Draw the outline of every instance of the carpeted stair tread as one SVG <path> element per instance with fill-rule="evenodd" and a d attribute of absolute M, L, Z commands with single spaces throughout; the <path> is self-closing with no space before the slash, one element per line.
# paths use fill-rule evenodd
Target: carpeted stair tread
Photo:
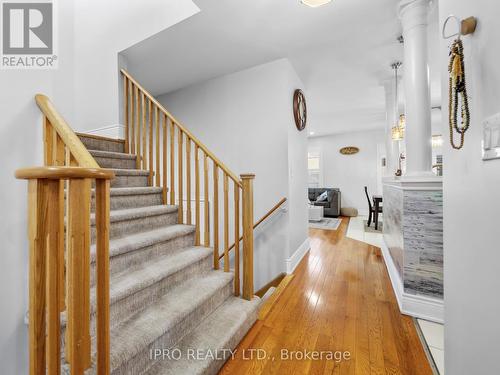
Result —
<path fill-rule="evenodd" d="M 148 170 L 134 169 L 124 169 L 108 168 L 110 169 L 114 172 L 116 176 L 146 176 L 150 175 Z"/>
<path fill-rule="evenodd" d="M 208 248 L 198 246 L 185 249 L 178 253 L 172 255 L 168 254 L 156 259 L 150 259 L 145 261 L 140 269 L 131 272 L 126 270 L 111 277 L 109 295 L 111 307 L 115 303 L 135 293 L 153 285 L 175 273 L 181 271 L 191 265 L 211 256 L 212 250 Z M 90 289 L 91 313 L 95 312 L 96 290 L 95 286 Z M 62 326 L 64 327 L 66 323 L 66 314 L 62 313 Z"/>
<path fill-rule="evenodd" d="M 162 187 L 120 187 L 116 188 L 110 188 L 110 197 L 117 196 L 137 195 L 148 194 L 155 194 L 162 193 L 163 189 Z M 95 194 L 95 188 L 91 191 Z"/>
<path fill-rule="evenodd" d="M 150 206 L 163 205 L 163 189 L 160 187 L 139 186 L 137 187 L 111 187 L 110 192 L 110 207 L 111 211 L 133 208 Z M 95 189 L 92 190 L 91 210 L 95 212 Z"/>
<path fill-rule="evenodd" d="M 120 255 L 153 245 L 154 244 L 168 241 L 178 237 L 188 235 L 195 232 L 195 227 L 190 225 L 177 224 L 148 231 L 136 233 L 120 238 L 110 240 L 110 244 L 109 249 L 110 253 L 110 257 Z M 95 262 L 96 245 L 95 244 L 91 246 L 91 262 Z"/>
<path fill-rule="evenodd" d="M 172 329 L 182 321 L 189 318 L 196 309 L 220 290 L 230 284 L 233 279 L 233 274 L 220 271 L 212 271 L 204 275 L 197 276 L 176 287 L 154 303 L 148 306 L 143 310 L 126 321 L 113 328 L 110 333 L 111 351 L 110 355 L 112 370 L 116 368 L 142 351 Z"/>
<path fill-rule="evenodd" d="M 88 150 L 91 155 L 95 157 L 107 158 L 124 159 L 133 160 L 137 159 L 135 154 L 130 154 L 119 152 L 108 151 L 98 150 L 92 150 L 90 149 Z"/>
<path fill-rule="evenodd" d="M 212 253 L 211 249 L 203 247 L 191 247 L 173 255 L 168 254 L 158 259 L 151 259 L 144 262 L 142 268 L 132 272 L 125 271 L 114 276 L 110 279 L 110 303 L 112 304 L 116 301 L 154 284 L 163 279 L 185 268 L 191 264 L 199 261 L 207 257 Z M 91 300 L 94 300 L 95 292 L 94 287 L 91 291 Z"/>
<path fill-rule="evenodd" d="M 156 359 L 157 363 L 148 371 L 146 375 L 199 375 L 216 374 L 231 354 L 223 349 L 234 350 L 256 319 L 261 300 L 257 297 L 250 301 L 231 296 L 210 315 L 175 345 L 172 349 L 179 349 L 183 356 L 178 360 Z M 202 359 L 194 359 L 188 356 L 188 350 L 200 350 Z M 218 361 L 202 358 L 210 353 L 225 358 Z"/>
<path fill-rule="evenodd" d="M 117 210 L 110 211 L 110 223 L 124 221 L 165 214 L 175 213 L 178 212 L 178 207 L 171 205 L 158 205 L 154 206 L 150 206 L 133 208 Z M 95 215 L 93 212 L 91 215 L 91 225 L 95 225 Z"/>
<path fill-rule="evenodd" d="M 118 139 L 106 137 L 87 134 L 81 133 L 77 133 L 77 135 L 80 139 L 87 149 L 96 150 L 110 151 L 115 152 L 124 152 L 125 148 L 124 147 L 125 143 L 123 139 Z"/>

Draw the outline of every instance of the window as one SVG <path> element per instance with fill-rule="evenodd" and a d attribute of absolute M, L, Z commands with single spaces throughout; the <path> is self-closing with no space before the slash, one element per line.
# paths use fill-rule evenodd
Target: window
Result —
<path fill-rule="evenodd" d="M 321 178 L 321 157 L 319 152 L 308 152 L 308 187 L 320 187 L 322 183 Z"/>

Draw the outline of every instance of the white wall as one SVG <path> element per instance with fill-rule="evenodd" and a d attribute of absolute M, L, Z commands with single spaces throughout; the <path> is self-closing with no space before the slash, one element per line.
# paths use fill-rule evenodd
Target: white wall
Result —
<path fill-rule="evenodd" d="M 79 48 L 75 48 L 75 112 L 71 122 L 75 128 L 84 131 L 117 124 L 119 123 L 119 98 L 121 77 L 118 71 L 118 53 L 123 50 L 185 19 L 198 12 L 199 8 L 190 0 L 149 0 L 146 7 L 144 1 L 138 0 L 109 0 L 105 1 L 93 0 L 75 1 L 75 45 Z"/>
<path fill-rule="evenodd" d="M 2 215 L 0 215 L 0 235 L 2 239 L 2 258 L 0 262 L 0 297 L 3 302 L 0 311 L 0 374 L 28 374 L 28 354 L 27 327 L 24 323 L 24 318 L 27 308 L 28 269 L 27 214 L 27 182 L 14 179 L 14 170 L 23 167 L 41 165 L 43 161 L 42 156 L 42 119 L 34 101 L 34 95 L 40 92 L 45 93 L 68 110 L 72 110 L 72 101 L 67 92 L 72 92 L 73 46 L 73 3 L 64 1 L 58 3 L 59 30 L 65 30 L 65 38 L 59 37 L 59 70 L 0 70 L 0 110 L 2 117 L 0 124 L 0 148 L 4 151 L 0 173 L 2 204 Z"/>
<path fill-rule="evenodd" d="M 238 174 L 251 172 L 256 174 L 254 203 L 255 207 L 254 214 L 256 220 L 262 216 L 283 197 L 289 197 L 288 214 L 279 214 L 258 230 L 255 242 L 255 288 L 259 288 L 285 270 L 285 261 L 307 237 L 306 184 L 306 138 L 303 132 L 299 134 L 289 133 L 289 129 L 295 129 L 292 111 L 292 98 L 294 89 L 301 86 L 300 82 L 288 60 L 282 59 L 191 86 L 159 97 L 159 101 L 182 123 L 189 129 L 232 170 Z M 291 173 L 292 189 L 289 178 L 289 163 L 294 164 Z"/>
<path fill-rule="evenodd" d="M 471 126 L 466 136 L 464 149 L 458 151 L 452 150 L 445 135 L 444 158 L 445 162 L 444 179 L 444 246 L 445 318 L 445 361 L 446 373 L 455 375 L 480 374 L 500 374 L 500 362 L 498 358 L 500 351 L 500 300 L 497 295 L 500 288 L 500 251 L 498 238 L 500 203 L 500 160 L 482 162 L 481 155 L 482 120 L 500 111 L 500 71 L 498 67 L 500 52 L 497 47 L 500 30 L 498 19 L 500 12 L 500 3 L 489 0 L 440 0 L 439 5 L 441 26 L 449 13 L 464 18 L 475 15 L 478 19 L 478 26 L 474 35 L 463 37 L 466 59 L 466 69 L 471 117 Z M 443 128 L 447 129 L 448 80 L 447 76 L 448 54 L 448 41 L 443 41 L 441 47 L 441 59 L 443 110 Z"/>
<path fill-rule="evenodd" d="M 324 187 L 340 188 L 341 192 L 341 207 L 356 207 L 361 214 L 368 214 L 368 205 L 364 190 L 364 186 L 368 187 L 369 194 L 381 194 L 381 181 L 382 171 L 380 167 L 382 155 L 385 155 L 384 130 L 377 131 L 345 133 L 328 136 L 309 138 L 308 150 L 320 152 L 321 156 L 323 181 Z M 352 155 L 343 155 L 338 151 L 345 146 L 354 146 L 360 149 L 359 153 Z"/>
<path fill-rule="evenodd" d="M 3 151 L 2 167 L 0 171 L 2 202 L 2 214 L 0 220 L 0 235 L 2 239 L 2 259 L 0 263 L 0 297 L 3 302 L 0 312 L 0 374 L 28 374 L 27 329 L 23 321 L 27 307 L 27 273 L 28 255 L 26 209 L 27 193 L 26 182 L 14 180 L 14 172 L 17 168 L 42 165 L 42 138 L 41 115 L 34 101 L 34 95 L 40 92 L 49 96 L 57 108 L 75 129 L 83 130 L 116 123 L 118 119 L 118 95 L 117 51 L 181 20 L 197 10 L 190 0 L 163 1 L 159 0 L 149 1 L 147 7 L 140 1 L 116 1 L 58 1 L 58 45 L 59 68 L 55 70 L 0 70 L 0 110 L 2 117 L 0 124 L 0 147 Z"/>

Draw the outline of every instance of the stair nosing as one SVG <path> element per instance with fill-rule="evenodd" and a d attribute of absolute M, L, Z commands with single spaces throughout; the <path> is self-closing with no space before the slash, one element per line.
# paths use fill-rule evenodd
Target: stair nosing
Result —
<path fill-rule="evenodd" d="M 113 168 L 104 168 L 110 170 L 114 172 L 116 176 L 148 176 L 150 172 L 148 170 L 138 169 L 133 169 Z"/>
<path fill-rule="evenodd" d="M 110 187 L 110 196 L 125 196 L 142 195 L 146 195 L 161 194 L 164 188 L 161 187 L 148 186 L 144 187 Z M 95 194 L 95 188 L 92 189 L 92 194 Z"/>
<path fill-rule="evenodd" d="M 125 143 L 125 139 L 118 138 L 114 138 L 98 135 L 83 133 L 79 132 L 75 132 L 75 133 L 78 137 L 82 137 L 87 138 L 99 140 L 111 142 L 122 143 L 122 144 Z"/>
<path fill-rule="evenodd" d="M 132 160 L 136 159 L 137 155 L 133 154 L 123 153 L 121 152 L 107 151 L 92 149 L 88 149 L 89 153 L 94 157 L 106 158 L 115 159 L 125 159 Z"/>

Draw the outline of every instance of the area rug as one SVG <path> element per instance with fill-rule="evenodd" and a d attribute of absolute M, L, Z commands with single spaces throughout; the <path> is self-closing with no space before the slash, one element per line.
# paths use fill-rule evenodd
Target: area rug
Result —
<path fill-rule="evenodd" d="M 378 226 L 378 230 L 375 230 L 375 224 L 372 222 L 370 227 L 367 226 L 367 220 L 365 220 L 363 221 L 364 225 L 364 231 L 368 233 L 383 233 L 383 222 L 379 220 Z"/>
<path fill-rule="evenodd" d="M 341 219 L 324 217 L 321 221 L 309 221 L 309 228 L 328 230 L 337 230 L 341 222 Z"/>

